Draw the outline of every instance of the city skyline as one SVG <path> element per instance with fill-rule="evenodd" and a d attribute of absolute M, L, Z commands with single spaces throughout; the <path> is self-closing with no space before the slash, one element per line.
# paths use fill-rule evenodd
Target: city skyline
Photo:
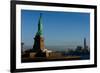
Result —
<path fill-rule="evenodd" d="M 42 13 L 42 17 L 43 31 L 43 35 L 45 40 L 44 43 L 45 41 L 45 46 L 52 46 L 50 47 L 57 46 L 62 46 L 67 48 L 68 45 L 70 47 L 68 48 L 79 45 L 83 46 L 83 40 L 85 36 L 87 40 L 87 44 L 89 47 L 90 41 L 90 17 L 89 13 L 84 13 L 68 12 L 58 12 L 42 11 L 26 10 L 21 10 L 21 21 L 22 27 L 21 27 L 22 29 L 21 34 L 22 39 L 21 41 L 25 43 L 26 46 L 31 46 L 29 47 L 33 46 L 34 42 L 34 39 L 33 38 L 35 37 L 37 29 L 38 21 L 40 14 L 41 13 Z"/>

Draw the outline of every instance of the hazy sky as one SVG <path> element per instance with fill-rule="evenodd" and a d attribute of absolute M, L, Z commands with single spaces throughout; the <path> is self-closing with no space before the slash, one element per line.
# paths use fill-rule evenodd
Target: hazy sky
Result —
<path fill-rule="evenodd" d="M 74 46 L 74 47 L 78 45 L 84 46 L 83 45 L 83 41 L 85 36 L 86 37 L 88 46 L 89 46 L 90 40 L 90 14 L 88 13 L 84 13 L 68 12 L 58 12 L 42 11 L 26 10 L 21 10 L 21 26 L 22 30 L 21 32 L 22 42 L 24 42 L 25 46 L 29 46 L 32 47 L 34 43 L 34 38 L 38 28 L 37 29 L 38 25 L 38 22 L 40 14 L 41 12 L 42 14 L 42 18 L 43 30 L 43 34 L 45 41 L 45 45 L 48 46 L 60 46 L 69 47 L 69 48 Z"/>

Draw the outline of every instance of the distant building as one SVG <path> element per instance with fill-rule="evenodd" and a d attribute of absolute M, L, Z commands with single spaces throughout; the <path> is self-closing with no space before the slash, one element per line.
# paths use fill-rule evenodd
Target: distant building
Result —
<path fill-rule="evenodd" d="M 86 40 L 86 38 L 84 38 L 84 49 L 87 49 Z"/>
<path fill-rule="evenodd" d="M 89 51 L 89 47 L 88 47 L 86 42 L 86 38 L 84 38 L 84 50 L 85 50 Z"/>
<path fill-rule="evenodd" d="M 82 49 L 82 46 L 77 46 L 76 50 L 79 51 L 83 50 Z"/>
<path fill-rule="evenodd" d="M 23 53 L 23 48 L 24 44 L 25 43 L 21 42 L 21 53 Z"/>

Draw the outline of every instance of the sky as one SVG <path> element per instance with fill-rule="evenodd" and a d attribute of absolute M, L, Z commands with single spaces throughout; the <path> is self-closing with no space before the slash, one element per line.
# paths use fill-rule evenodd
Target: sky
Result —
<path fill-rule="evenodd" d="M 32 48 L 31 47 L 33 46 L 34 42 L 34 38 L 38 29 L 38 22 L 40 15 L 41 12 L 42 14 L 42 18 L 43 32 L 44 42 L 46 47 L 49 48 L 62 48 L 60 47 L 65 48 L 74 48 L 78 46 L 78 45 L 83 46 L 84 40 L 85 37 L 86 39 L 88 47 L 90 43 L 90 15 L 89 13 L 69 12 L 57 12 L 47 11 L 43 11 L 27 10 L 21 10 L 21 42 L 24 42 L 24 46 Z"/>

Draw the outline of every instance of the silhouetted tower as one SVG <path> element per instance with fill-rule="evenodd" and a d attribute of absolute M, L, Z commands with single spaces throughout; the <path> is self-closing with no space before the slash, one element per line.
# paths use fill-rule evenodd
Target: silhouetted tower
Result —
<path fill-rule="evenodd" d="M 42 57 L 47 56 L 44 54 L 46 53 L 42 51 L 45 49 L 44 42 L 43 33 L 42 20 L 42 15 L 40 13 L 40 17 L 38 23 L 38 30 L 34 39 L 33 51 L 36 52 L 36 56 L 38 57 Z"/>
<path fill-rule="evenodd" d="M 21 43 L 21 53 L 23 53 L 23 47 L 24 43 L 22 41 Z"/>
<path fill-rule="evenodd" d="M 84 49 L 87 49 L 86 40 L 86 38 L 84 38 Z"/>

